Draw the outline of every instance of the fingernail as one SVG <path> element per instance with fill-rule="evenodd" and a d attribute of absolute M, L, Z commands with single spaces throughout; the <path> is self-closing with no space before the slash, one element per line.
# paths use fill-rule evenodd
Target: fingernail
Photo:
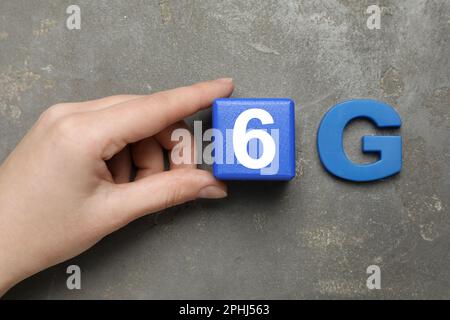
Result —
<path fill-rule="evenodd" d="M 231 78 L 221 78 L 214 81 L 220 82 L 226 84 L 232 83 L 233 81 L 233 79 Z"/>
<path fill-rule="evenodd" d="M 216 186 L 208 186 L 204 188 L 199 191 L 197 198 L 212 199 L 217 199 L 226 197 L 227 195 L 226 191 Z"/>

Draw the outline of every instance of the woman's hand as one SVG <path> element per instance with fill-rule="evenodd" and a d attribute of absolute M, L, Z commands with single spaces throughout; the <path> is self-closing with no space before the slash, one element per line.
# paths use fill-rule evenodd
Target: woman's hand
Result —
<path fill-rule="evenodd" d="M 217 180 L 208 172 L 196 169 L 195 164 L 176 165 L 172 163 L 169 171 L 164 171 L 163 149 L 171 150 L 175 143 L 169 139 L 174 129 L 185 126 L 183 118 L 210 106 L 215 98 L 228 97 L 233 89 L 232 79 L 220 79 L 145 96 L 114 96 L 88 102 L 59 104 L 47 110 L 0 167 L 0 296 L 12 286 L 23 279 L 46 268 L 80 254 L 108 234 L 124 226 L 138 217 L 198 198 L 221 198 L 226 196 L 226 186 Z M 137 167 L 136 181 L 129 181 L 132 164 Z"/>

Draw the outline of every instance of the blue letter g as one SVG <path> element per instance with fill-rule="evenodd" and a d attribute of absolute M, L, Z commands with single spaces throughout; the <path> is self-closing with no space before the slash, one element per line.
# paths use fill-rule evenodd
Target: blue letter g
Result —
<path fill-rule="evenodd" d="M 341 178 L 353 181 L 372 181 L 390 176 L 400 172 L 402 164 L 402 138 L 399 136 L 364 136 L 362 139 L 362 152 L 374 152 L 379 153 L 380 159 L 374 163 L 366 164 L 358 164 L 353 162 L 348 159 L 344 151 L 343 142 L 343 132 L 347 124 L 354 119 L 359 118 L 365 118 L 372 121 L 378 128 L 401 127 L 401 120 L 394 108 L 386 104 L 372 100 L 359 99 L 347 101 L 336 105 L 327 112 L 321 122 L 318 132 L 318 152 L 322 163 L 329 172 Z"/>

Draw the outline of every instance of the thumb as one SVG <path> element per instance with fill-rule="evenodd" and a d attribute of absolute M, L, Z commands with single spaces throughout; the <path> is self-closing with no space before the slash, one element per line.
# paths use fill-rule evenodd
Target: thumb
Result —
<path fill-rule="evenodd" d="M 204 198 L 215 199 L 227 197 L 226 185 L 215 178 L 207 171 L 188 168 L 190 169 L 177 169 L 166 171 L 152 175 L 134 182 L 114 185 L 113 192 L 108 198 L 108 202 L 109 214 L 113 213 L 113 217 L 109 216 L 107 219 L 120 227 L 146 214 L 158 211 L 199 198 Z"/>

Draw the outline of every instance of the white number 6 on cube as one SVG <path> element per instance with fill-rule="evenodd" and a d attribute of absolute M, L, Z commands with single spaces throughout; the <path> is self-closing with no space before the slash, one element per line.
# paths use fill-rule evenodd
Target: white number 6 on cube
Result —
<path fill-rule="evenodd" d="M 248 122 L 253 119 L 259 119 L 263 125 L 269 124 L 273 124 L 274 122 L 272 115 L 268 112 L 262 109 L 252 108 L 241 113 L 236 119 L 233 131 L 233 146 L 235 155 L 238 161 L 244 166 L 250 169 L 261 169 L 269 165 L 274 160 L 276 153 L 276 145 L 274 140 L 268 132 L 262 129 L 254 129 L 247 131 Z M 260 140 L 263 146 L 263 154 L 257 159 L 252 158 L 248 153 L 247 145 L 251 139 L 256 139 Z"/>

